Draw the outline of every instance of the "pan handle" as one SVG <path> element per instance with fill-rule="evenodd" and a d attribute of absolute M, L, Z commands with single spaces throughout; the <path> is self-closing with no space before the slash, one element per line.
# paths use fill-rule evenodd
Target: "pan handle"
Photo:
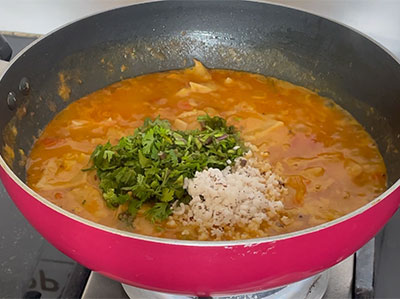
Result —
<path fill-rule="evenodd" d="M 0 34 L 0 60 L 4 60 L 9 61 L 11 57 L 12 54 L 12 50 L 5 38 Z"/>
<path fill-rule="evenodd" d="M 6 62 L 11 58 L 12 52 L 12 50 L 5 38 L 0 34 L 0 75 L 4 72 L 9 64 L 9 62 Z"/>

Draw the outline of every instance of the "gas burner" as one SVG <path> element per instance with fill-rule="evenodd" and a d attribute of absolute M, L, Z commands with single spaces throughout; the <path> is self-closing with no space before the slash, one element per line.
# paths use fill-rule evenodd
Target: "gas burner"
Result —
<path fill-rule="evenodd" d="M 327 289 L 329 278 L 329 270 L 326 271 L 314 276 L 292 284 L 277 289 L 246 294 L 225 296 L 216 296 L 208 297 L 206 298 L 219 299 L 307 299 L 321 299 L 325 293 Z M 141 299 L 145 298 L 160 299 L 194 299 L 199 297 L 170 294 L 152 291 L 134 287 L 128 285 L 122 284 L 123 288 L 130 299 Z"/>

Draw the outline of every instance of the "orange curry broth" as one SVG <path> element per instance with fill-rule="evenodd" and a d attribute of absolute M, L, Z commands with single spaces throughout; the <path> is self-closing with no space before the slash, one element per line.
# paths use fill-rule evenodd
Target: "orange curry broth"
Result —
<path fill-rule="evenodd" d="M 33 147 L 27 164 L 28 183 L 35 191 L 59 206 L 87 219 L 109 226 L 148 235 L 171 238 L 181 238 L 182 227 L 171 228 L 162 223 L 154 225 L 145 219 L 141 210 L 132 227 L 118 220 L 118 214 L 126 208 L 111 209 L 106 206 L 98 187 L 98 181 L 94 171 L 82 172 L 88 165 L 89 157 L 96 146 L 110 140 L 113 145 L 123 136 L 132 134 L 135 128 L 142 125 L 145 117 L 168 119 L 174 128 L 183 130 L 197 128 L 196 116 L 204 114 L 218 115 L 227 119 L 228 123 L 239 128 L 243 139 L 252 143 L 260 150 L 255 154 L 271 163 L 277 173 L 284 178 L 289 191 L 283 200 L 288 221 L 265 227 L 265 236 L 286 233 L 317 225 L 335 219 L 364 205 L 383 192 L 386 186 L 386 172 L 384 162 L 372 138 L 351 115 L 330 101 L 306 89 L 276 79 L 249 73 L 225 70 L 207 70 L 197 61 L 195 68 L 151 74 L 122 81 L 95 92 L 72 103 L 51 121 Z"/>

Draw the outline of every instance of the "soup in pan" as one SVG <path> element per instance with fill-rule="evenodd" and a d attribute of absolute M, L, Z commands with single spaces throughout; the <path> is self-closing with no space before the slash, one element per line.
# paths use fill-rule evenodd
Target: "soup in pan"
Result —
<path fill-rule="evenodd" d="M 85 218 L 110 227 L 158 237 L 193 240 L 231 240 L 270 236 L 296 231 L 330 221 L 361 207 L 383 192 L 386 186 L 386 172 L 384 162 L 372 138 L 352 116 L 331 101 L 309 90 L 277 79 L 255 74 L 229 70 L 207 69 L 198 61 L 192 68 L 145 75 L 119 82 L 73 102 L 50 122 L 34 145 L 27 163 L 28 183 L 35 191 L 62 208 Z"/>

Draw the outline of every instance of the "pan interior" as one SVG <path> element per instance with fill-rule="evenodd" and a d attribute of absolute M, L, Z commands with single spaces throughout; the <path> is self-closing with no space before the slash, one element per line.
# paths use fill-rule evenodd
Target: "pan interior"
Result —
<path fill-rule="evenodd" d="M 53 117 L 70 103 L 90 93 L 120 80 L 144 74 L 187 67 L 191 65 L 194 57 L 210 68 L 220 68 L 247 71 L 275 77 L 310 89 L 333 100 L 353 115 L 375 139 L 387 165 L 389 187 L 400 177 L 400 120 L 397 116 L 400 106 L 400 66 L 390 55 L 368 39 L 338 24 L 310 14 L 274 5 L 246 2 L 181 1 L 164 3 L 160 2 L 133 6 L 104 13 L 71 24 L 44 38 L 18 57 L 0 82 L 0 97 L 6 99 L 9 92 L 14 92 L 17 99 L 17 109 L 11 111 L 4 100 L 0 103 L 1 147 L 3 157 L 16 174 L 24 181 L 26 157 L 39 133 Z M 27 95 L 18 90 L 18 86 L 23 77 L 28 78 L 31 90 Z"/>

